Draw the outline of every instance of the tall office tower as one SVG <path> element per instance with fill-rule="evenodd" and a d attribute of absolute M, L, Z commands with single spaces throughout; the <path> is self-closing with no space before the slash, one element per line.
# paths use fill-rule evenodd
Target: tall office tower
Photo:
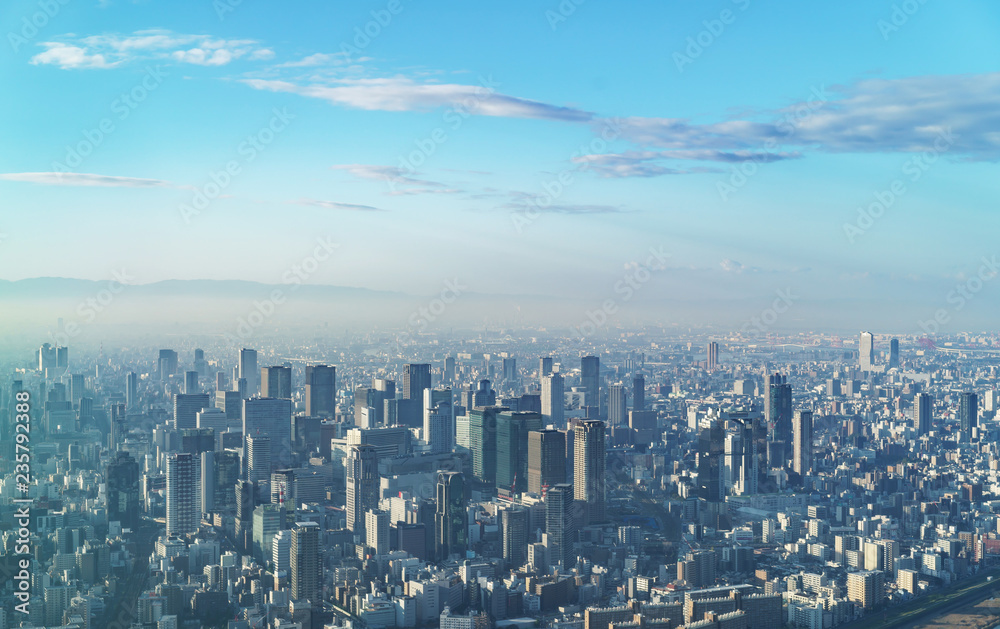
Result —
<path fill-rule="evenodd" d="M 229 380 L 225 371 L 216 371 L 216 382 L 215 387 L 217 393 L 227 391 L 229 387 Z"/>
<path fill-rule="evenodd" d="M 242 424 L 244 437 L 260 434 L 267 434 L 271 440 L 271 457 L 273 465 L 285 467 L 291 464 L 292 457 L 291 444 L 291 418 L 292 406 L 290 399 L 266 398 L 251 398 L 243 401 Z"/>
<path fill-rule="evenodd" d="M 608 425 L 614 427 L 622 427 L 627 426 L 628 422 L 627 411 L 627 390 L 624 384 L 619 383 L 609 386 L 608 403 Z"/>
<path fill-rule="evenodd" d="M 134 410 L 138 408 L 138 378 L 136 372 L 129 372 L 126 377 L 126 406 L 128 410 Z"/>
<path fill-rule="evenodd" d="M 287 511 L 294 513 L 297 502 L 294 492 L 295 488 L 295 476 L 292 469 L 274 470 L 270 476 L 270 503 L 284 506 Z"/>
<path fill-rule="evenodd" d="M 759 459 L 757 455 L 756 438 L 754 427 L 755 423 L 753 419 L 737 420 L 740 425 L 740 450 L 739 471 L 735 480 L 737 492 L 741 495 L 751 495 L 758 493 L 759 479 Z"/>
<path fill-rule="evenodd" d="M 528 464 L 527 479 L 527 491 L 538 494 L 544 494 L 550 486 L 566 483 L 566 435 L 562 431 L 546 429 L 528 432 L 527 457 Z"/>
<path fill-rule="evenodd" d="M 236 502 L 237 498 L 235 494 L 237 484 L 241 479 L 241 464 L 239 451 L 234 449 L 228 449 L 213 453 L 214 472 L 213 505 L 215 511 L 221 513 L 232 513 L 236 508 Z"/>
<path fill-rule="evenodd" d="M 180 442 L 180 451 L 198 455 L 203 452 L 214 451 L 215 447 L 215 436 L 213 428 L 187 428 L 179 430 Z"/>
<path fill-rule="evenodd" d="M 528 526 L 528 510 L 520 505 L 512 505 L 501 512 L 502 555 L 508 568 L 517 568 L 523 565 L 527 560 Z"/>
<path fill-rule="evenodd" d="M 190 395 L 199 393 L 198 372 L 196 371 L 186 371 L 184 381 L 184 393 Z"/>
<path fill-rule="evenodd" d="M 241 400 L 244 400 L 250 397 L 248 386 L 247 378 L 238 377 L 235 382 L 235 390 L 239 395 Z"/>
<path fill-rule="evenodd" d="M 708 343 L 707 350 L 707 370 L 711 372 L 716 370 L 718 363 L 718 357 L 719 347 L 718 342 L 712 341 Z"/>
<path fill-rule="evenodd" d="M 857 604 L 865 610 L 870 610 L 880 607 L 885 600 L 884 572 L 876 570 L 868 570 L 859 572 L 850 572 L 847 576 L 847 599 Z"/>
<path fill-rule="evenodd" d="M 178 366 L 178 356 L 176 351 L 168 349 L 159 349 L 158 366 L 158 375 L 160 380 L 164 380 L 176 374 Z"/>
<path fill-rule="evenodd" d="M 581 358 L 581 385 L 585 392 L 586 396 L 585 402 L 587 406 L 591 406 L 600 409 L 602 406 L 601 397 L 600 374 L 600 361 L 599 357 L 593 356 L 586 356 Z"/>
<path fill-rule="evenodd" d="M 488 406 L 468 411 L 469 420 L 470 448 L 472 452 L 473 472 L 475 478 L 486 484 L 495 485 L 496 481 L 497 457 L 497 416 L 501 411 L 508 410 L 506 407 Z"/>
<path fill-rule="evenodd" d="M 928 434 L 932 427 L 931 408 L 932 410 L 931 396 L 927 393 L 920 393 L 915 396 L 913 408 L 913 424 L 918 437 L 922 435 Z"/>
<path fill-rule="evenodd" d="M 791 442 L 792 396 L 791 385 L 787 383 L 785 377 L 777 373 L 767 378 L 764 391 L 765 395 L 765 419 L 769 441 L 777 441 L 787 445 Z M 781 467 L 784 461 L 768 461 L 772 467 Z"/>
<path fill-rule="evenodd" d="M 645 410 L 645 379 L 643 374 L 636 374 L 633 378 L 633 410 L 640 411 Z"/>
<path fill-rule="evenodd" d="M 541 357 L 539 360 L 539 377 L 540 379 L 550 375 L 553 373 L 553 357 Z"/>
<path fill-rule="evenodd" d="M 215 404 L 216 408 L 224 411 L 227 419 L 236 420 L 242 418 L 242 405 L 243 399 L 238 391 L 226 391 L 220 390 L 216 391 Z"/>
<path fill-rule="evenodd" d="M 261 392 L 262 396 L 267 397 L 287 399 L 291 399 L 292 395 L 292 378 L 291 367 L 283 366 L 270 366 L 261 369 Z"/>
<path fill-rule="evenodd" d="M 109 424 L 109 449 L 116 450 L 124 439 L 126 431 L 126 412 L 125 405 L 119 404 L 111 404 L 111 416 Z"/>
<path fill-rule="evenodd" d="M 527 486 L 529 435 L 530 431 L 539 431 L 542 427 L 542 414 L 531 412 L 518 412 L 504 411 L 497 414 L 496 430 L 497 434 L 496 453 L 496 484 L 499 491 L 514 493 L 524 492 Z"/>
<path fill-rule="evenodd" d="M 257 486 L 269 481 L 272 465 L 272 443 L 270 437 L 265 433 L 261 432 L 260 434 L 253 434 L 246 437 L 246 456 L 247 480 Z"/>
<path fill-rule="evenodd" d="M 280 530 L 286 529 L 286 511 L 278 506 L 271 504 L 265 504 L 255 507 L 253 514 L 253 555 L 261 563 L 267 562 L 273 555 L 273 540 Z"/>
<path fill-rule="evenodd" d="M 195 369 L 199 374 L 199 376 L 203 377 L 207 375 L 207 362 L 204 357 L 204 350 L 197 347 L 194 351 L 194 358 L 193 365 Z"/>
<path fill-rule="evenodd" d="M 196 454 L 197 460 L 196 464 L 199 466 L 199 488 L 198 492 L 200 500 L 199 505 L 199 512 L 205 514 L 213 512 L 215 508 L 216 467 L 215 454 L 215 450 L 208 450 Z"/>
<path fill-rule="evenodd" d="M 140 481 L 141 476 L 139 463 L 128 452 L 121 451 L 114 453 L 114 459 L 108 463 L 106 471 L 107 497 L 107 511 L 108 521 L 119 521 L 123 528 L 135 529 L 139 525 L 141 504 Z"/>
<path fill-rule="evenodd" d="M 875 356 L 874 351 L 874 337 L 872 333 L 868 332 L 861 332 L 859 342 L 859 365 L 861 370 L 867 372 L 872 370 L 874 363 Z"/>
<path fill-rule="evenodd" d="M 199 475 L 200 469 L 200 458 L 188 453 L 168 453 L 166 461 L 166 533 L 167 537 L 197 532 L 199 527 L 200 519 Z"/>
<path fill-rule="evenodd" d="M 559 484 L 549 488 L 545 498 L 545 530 L 547 539 L 549 564 L 553 567 L 557 566 L 563 570 L 570 570 L 574 565 L 573 540 L 577 526 L 573 507 L 574 497 L 574 487 L 569 484 Z"/>
<path fill-rule="evenodd" d="M 179 430 L 197 427 L 197 413 L 202 410 L 210 406 L 209 394 L 175 394 L 173 397 L 173 420 L 175 430 Z"/>
<path fill-rule="evenodd" d="M 811 411 L 800 410 L 795 412 L 793 419 L 793 470 L 803 476 L 809 474 L 812 469 L 813 457 L 813 416 Z"/>
<path fill-rule="evenodd" d="M 701 429 L 698 441 L 698 482 L 699 496 L 709 502 L 717 503 L 724 501 L 725 487 L 723 481 L 723 472 L 724 446 L 725 432 L 719 421 L 713 420 L 710 426 Z"/>
<path fill-rule="evenodd" d="M 993 389 L 990 389 L 985 392 L 983 403 L 984 403 L 984 410 L 992 412 L 996 412 L 998 409 L 998 398 L 997 391 Z"/>
<path fill-rule="evenodd" d="M 239 549 L 245 552 L 250 546 L 252 528 L 252 516 L 256 503 L 256 487 L 253 482 L 240 479 L 235 485 L 236 511 L 235 515 L 236 535 L 236 542 Z"/>
<path fill-rule="evenodd" d="M 292 528 L 291 550 L 290 554 L 291 598 L 295 601 L 308 601 L 319 604 L 319 596 L 322 590 L 322 571 L 323 563 L 321 555 L 320 536 L 320 529 L 318 524 L 314 522 L 298 522 Z"/>
<path fill-rule="evenodd" d="M 368 444 L 352 445 L 346 461 L 346 494 L 347 528 L 360 535 L 364 532 L 366 511 L 378 508 L 380 481 L 378 470 L 378 452 L 375 446 Z"/>
<path fill-rule="evenodd" d="M 305 389 L 306 413 L 308 416 L 334 418 L 336 414 L 336 366 L 312 365 L 305 368 Z"/>
<path fill-rule="evenodd" d="M 508 384 L 517 383 L 518 377 L 516 363 L 516 358 L 512 357 L 502 358 L 502 367 L 503 377 L 506 383 Z"/>
<path fill-rule="evenodd" d="M 260 394 L 260 372 L 258 368 L 258 355 L 257 351 L 253 349 L 241 348 L 239 355 L 239 377 L 245 379 L 247 383 L 247 397 L 252 397 Z"/>
<path fill-rule="evenodd" d="M 456 358 L 453 356 L 446 357 L 443 372 L 443 378 L 445 382 L 451 382 L 455 379 L 456 365 Z"/>
<path fill-rule="evenodd" d="M 565 402 L 564 389 L 564 382 L 562 377 L 558 372 L 555 372 L 543 377 L 541 383 L 541 397 L 542 413 L 547 423 L 551 424 L 557 427 L 561 427 L 565 424 L 564 413 Z"/>
<path fill-rule="evenodd" d="M 435 554 L 439 561 L 444 561 L 454 554 L 464 558 L 468 545 L 468 523 L 466 507 L 466 486 L 464 474 L 460 472 L 439 472 L 437 477 L 436 492 L 435 527 Z"/>
<path fill-rule="evenodd" d="M 899 355 L 899 338 L 892 338 L 890 341 L 890 347 L 888 361 L 888 368 L 897 368 L 900 366 Z"/>
<path fill-rule="evenodd" d="M 44 343 L 37 352 L 38 362 L 37 360 L 38 370 L 43 376 L 46 374 L 46 370 L 53 370 L 56 368 L 57 358 L 57 352 L 55 347 L 53 347 L 48 343 Z"/>
<path fill-rule="evenodd" d="M 389 551 L 389 512 L 382 510 L 375 509 L 366 511 L 365 518 L 366 545 L 374 550 L 376 555 L 386 555 Z"/>
<path fill-rule="evenodd" d="M 477 390 L 473 391 L 471 405 L 467 404 L 467 408 L 479 408 L 496 405 L 496 392 L 492 389 L 490 380 L 484 379 L 479 381 Z"/>
<path fill-rule="evenodd" d="M 584 420 L 575 428 L 574 451 L 574 499 L 587 503 L 588 523 L 601 523 L 606 521 L 605 506 L 605 423 L 598 420 Z"/>
<path fill-rule="evenodd" d="M 404 364 L 403 383 L 403 399 L 423 400 L 423 390 L 431 387 L 430 364 Z"/>
<path fill-rule="evenodd" d="M 70 397 L 73 404 L 78 404 L 81 398 L 83 397 L 85 388 L 85 379 L 84 374 L 71 374 L 70 391 Z"/>
<path fill-rule="evenodd" d="M 976 393 L 969 391 L 961 392 L 960 401 L 959 415 L 962 439 L 964 441 L 970 441 L 974 430 L 978 429 L 978 397 Z"/>
<path fill-rule="evenodd" d="M 451 388 L 440 388 L 436 389 L 425 389 L 423 399 L 423 438 L 430 446 L 431 453 L 442 453 L 451 452 L 454 446 L 455 437 L 454 432 L 454 408 L 452 392 Z"/>

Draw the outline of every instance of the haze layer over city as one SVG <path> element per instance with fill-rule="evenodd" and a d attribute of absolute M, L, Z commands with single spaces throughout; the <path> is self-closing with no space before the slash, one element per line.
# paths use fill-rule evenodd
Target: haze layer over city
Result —
<path fill-rule="evenodd" d="M 852 0 L 835 4 L 717 0 L 696 3 L 563 0 L 493 4 L 223 0 L 14 0 L 0 9 L 3 136 L 0 169 L 0 629 L 745 629 L 990 628 L 1000 625 L 1000 335 L 999 252 L 993 232 L 1000 152 L 1000 7 L 988 1 Z"/>

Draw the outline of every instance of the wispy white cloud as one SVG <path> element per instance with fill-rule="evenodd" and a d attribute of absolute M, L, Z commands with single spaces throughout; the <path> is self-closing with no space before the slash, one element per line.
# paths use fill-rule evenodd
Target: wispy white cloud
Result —
<path fill-rule="evenodd" d="M 331 54 L 321 53 L 316 53 L 295 61 L 289 61 L 275 65 L 276 68 L 295 68 L 312 67 L 330 65 L 342 65 L 348 63 L 350 60 L 345 53 L 335 53 Z"/>
<path fill-rule="evenodd" d="M 305 198 L 301 198 L 290 203 L 298 205 L 317 207 L 326 209 L 347 211 L 364 212 L 384 212 L 388 210 L 367 205 L 345 203 Z"/>
<path fill-rule="evenodd" d="M 587 121 L 594 117 L 592 113 L 569 107 L 563 107 L 493 92 L 481 85 L 422 83 L 403 77 L 342 79 L 331 84 L 299 84 L 281 80 L 247 79 L 243 82 L 255 89 L 276 92 L 284 92 L 324 100 L 335 105 L 366 110 L 397 111 L 423 111 L 452 106 L 460 106 L 469 114 L 486 116 L 549 119 L 576 122 Z"/>
<path fill-rule="evenodd" d="M 25 182 L 44 185 L 93 187 L 117 187 L 138 188 L 179 187 L 174 184 L 163 180 L 103 175 L 86 173 L 54 172 L 24 172 L 20 173 L 0 173 L 0 180 Z"/>
<path fill-rule="evenodd" d="M 388 194 L 395 196 L 431 194 L 457 194 L 463 191 L 441 182 L 429 180 L 419 177 L 419 173 L 411 172 L 398 167 L 378 165 L 358 164 L 333 165 L 332 169 L 345 171 L 360 179 L 373 180 L 387 182 L 389 189 Z"/>
<path fill-rule="evenodd" d="M 32 57 L 30 62 L 35 65 L 54 65 L 64 69 L 91 69 L 108 68 L 116 66 L 120 61 L 109 61 L 105 55 L 97 53 L 92 54 L 88 52 L 86 48 L 54 42 L 43 43 L 47 50 Z"/>

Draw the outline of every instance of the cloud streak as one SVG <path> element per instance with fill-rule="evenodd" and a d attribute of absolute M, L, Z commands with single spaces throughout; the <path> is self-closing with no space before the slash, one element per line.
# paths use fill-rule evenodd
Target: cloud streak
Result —
<path fill-rule="evenodd" d="M 42 185 L 89 187 L 159 188 L 168 188 L 179 187 L 172 183 L 162 180 L 104 175 L 85 173 L 55 172 L 23 172 L 21 173 L 8 173 L 0 174 L 0 180 L 32 183 Z"/>
<path fill-rule="evenodd" d="M 299 198 L 301 199 L 289 202 L 298 205 L 316 207 L 333 210 L 360 212 L 385 212 L 388 210 L 367 205 L 354 204 L 320 200 L 308 198 Z"/>

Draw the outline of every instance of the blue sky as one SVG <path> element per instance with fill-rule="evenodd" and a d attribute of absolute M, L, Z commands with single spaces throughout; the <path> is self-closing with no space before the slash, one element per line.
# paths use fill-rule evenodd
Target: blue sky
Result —
<path fill-rule="evenodd" d="M 506 2 L 501 4 L 422 2 L 291 2 L 68 0 L 43 20 L 39 3 L 17 0 L 0 9 L 5 39 L 0 68 L 4 91 L 0 145 L 0 279 L 57 276 L 104 279 L 123 266 L 141 283 L 176 278 L 227 278 L 275 282 L 323 236 L 339 242 L 338 263 L 320 268 L 307 281 L 429 294 L 458 274 L 478 292 L 599 295 L 652 246 L 665 247 L 677 280 L 669 289 L 710 294 L 722 288 L 767 294 L 784 283 L 833 282 L 842 295 L 884 291 L 892 281 L 937 282 L 962 277 L 997 248 L 992 232 L 1000 148 L 1000 7 L 991 2 L 763 2 L 756 0 L 689 2 Z M 226 168 L 235 165 L 228 182 L 199 213 L 185 212 Z M 886 199 L 895 182 L 901 185 L 880 217 L 859 223 L 858 209 Z M 91 150 L 73 167 L 68 148 Z M 134 90 L 141 103 L 122 98 Z"/>

